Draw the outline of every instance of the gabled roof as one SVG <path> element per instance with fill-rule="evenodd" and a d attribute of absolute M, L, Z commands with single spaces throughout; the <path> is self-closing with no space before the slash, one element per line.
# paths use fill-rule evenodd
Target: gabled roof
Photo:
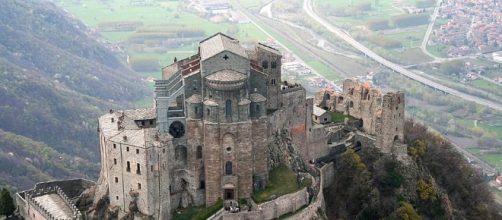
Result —
<path fill-rule="evenodd" d="M 200 53 L 201 61 L 205 60 L 224 51 L 228 51 L 245 58 L 248 58 L 245 48 L 240 45 L 238 40 L 235 39 L 221 33 L 218 33 L 200 42 Z"/>
<path fill-rule="evenodd" d="M 314 115 L 319 117 L 320 116 L 321 116 L 327 112 L 327 111 L 319 107 L 315 106 L 313 108 L 313 113 Z"/>
<path fill-rule="evenodd" d="M 133 120 L 143 120 L 156 119 L 156 109 L 152 108 L 142 108 L 144 109 L 140 109 L 126 110 L 124 112 L 125 116 L 128 117 Z"/>

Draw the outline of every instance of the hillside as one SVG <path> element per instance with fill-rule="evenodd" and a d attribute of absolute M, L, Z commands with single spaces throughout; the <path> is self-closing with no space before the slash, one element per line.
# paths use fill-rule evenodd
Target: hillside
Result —
<path fill-rule="evenodd" d="M 32 186 L 34 181 L 62 178 L 79 177 L 96 178 L 98 174 L 99 151 L 96 128 L 96 117 L 109 109 L 126 107 L 127 103 L 144 98 L 148 92 L 146 85 L 120 62 L 115 55 L 90 37 L 84 25 L 77 21 L 71 19 L 63 12 L 51 3 L 30 0 L 26 1 L 7 0 L 2 2 L 0 9 L 0 159 L 3 168 L 0 174 L 0 184 L 22 189 Z"/>
<path fill-rule="evenodd" d="M 350 150 L 342 154 L 335 163 L 335 177 L 334 184 L 329 187 L 325 193 L 327 212 L 329 219 L 468 219 L 501 219 L 502 215 L 497 209 L 493 196 L 480 174 L 473 170 L 463 157 L 452 148 L 451 144 L 439 135 L 428 131 L 425 126 L 409 121 L 405 123 L 405 138 L 408 145 L 408 154 L 411 160 L 407 163 L 402 163 L 387 155 L 383 155 L 375 148 L 369 147 L 357 152 Z"/>

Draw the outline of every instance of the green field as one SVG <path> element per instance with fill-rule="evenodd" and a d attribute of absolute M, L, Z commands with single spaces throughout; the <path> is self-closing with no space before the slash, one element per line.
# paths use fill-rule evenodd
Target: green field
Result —
<path fill-rule="evenodd" d="M 502 153 L 483 152 L 481 149 L 477 148 L 469 148 L 468 151 L 473 154 L 480 158 L 482 160 L 495 167 L 497 170 L 502 171 Z"/>
<path fill-rule="evenodd" d="M 314 69 L 320 74 L 324 76 L 327 79 L 333 81 L 337 81 L 342 80 L 342 79 L 339 74 L 334 71 L 330 68 L 321 62 L 320 61 L 316 61 L 310 60 L 312 61 L 307 61 L 307 64 Z"/>

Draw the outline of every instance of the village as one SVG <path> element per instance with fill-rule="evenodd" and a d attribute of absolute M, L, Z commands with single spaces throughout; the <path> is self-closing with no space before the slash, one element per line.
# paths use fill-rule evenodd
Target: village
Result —
<path fill-rule="evenodd" d="M 455 57 L 471 55 L 477 53 L 484 53 L 497 51 L 502 49 L 502 26 L 500 25 L 502 21 L 502 1 L 498 0 L 445 0 L 440 8 L 439 19 L 447 19 L 447 22 L 443 24 L 438 28 L 434 30 L 432 40 L 436 43 L 444 44 L 446 47 L 443 51 L 449 57 Z"/>

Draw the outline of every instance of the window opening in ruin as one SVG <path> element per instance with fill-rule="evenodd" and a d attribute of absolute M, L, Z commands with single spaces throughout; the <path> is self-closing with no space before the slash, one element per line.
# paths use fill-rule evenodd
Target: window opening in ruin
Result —
<path fill-rule="evenodd" d="M 208 117 L 210 114 L 210 109 L 208 107 L 207 111 L 206 115 L 207 114 Z"/>
<path fill-rule="evenodd" d="M 229 58 L 227 54 L 225 54 L 223 58 L 224 60 L 228 60 Z"/>
<path fill-rule="evenodd" d="M 137 174 L 141 174 L 141 168 L 139 163 L 137 163 L 137 167 L 136 172 Z"/>
<path fill-rule="evenodd" d="M 136 154 L 139 154 L 139 149 L 136 149 Z"/>
<path fill-rule="evenodd" d="M 117 162 L 117 159 L 115 157 L 114 159 L 114 163 L 116 166 Z"/>
<path fill-rule="evenodd" d="M 141 183 L 138 183 L 138 189 L 141 190 L 142 186 L 141 188 Z"/>
<path fill-rule="evenodd" d="M 271 64 L 271 68 L 274 69 L 277 67 L 277 62 L 276 61 L 272 61 Z"/>
<path fill-rule="evenodd" d="M 126 151 L 129 152 L 129 147 L 126 147 Z"/>
<path fill-rule="evenodd" d="M 394 142 L 398 141 L 399 139 L 397 135 L 395 135 L 394 140 Z M 397 131 L 397 128 L 396 129 Z"/>
<path fill-rule="evenodd" d="M 198 107 L 196 105 L 194 108 L 194 112 L 197 116 L 198 112 Z"/>
<path fill-rule="evenodd" d="M 118 183 L 118 177 L 115 177 L 115 183 Z"/>
<path fill-rule="evenodd" d="M 256 113 L 259 114 L 260 114 L 260 105 L 256 105 Z"/>
<path fill-rule="evenodd" d="M 145 126 L 145 121 L 141 121 L 141 126 Z"/>
<path fill-rule="evenodd" d="M 116 200 L 119 200 L 119 196 L 116 196 Z"/>
<path fill-rule="evenodd" d="M 268 61 L 264 60 L 266 61 L 262 61 L 262 66 L 264 69 L 268 69 Z"/>
<path fill-rule="evenodd" d="M 275 85 L 276 81 L 275 79 L 271 79 L 271 85 Z"/>
<path fill-rule="evenodd" d="M 114 118 L 111 118 L 111 122 L 113 123 L 114 122 Z"/>
<path fill-rule="evenodd" d="M 232 148 L 231 147 L 227 147 L 226 150 L 227 152 L 231 152 Z"/>
<path fill-rule="evenodd" d="M 116 144 L 113 144 L 113 148 L 116 149 Z"/>
<path fill-rule="evenodd" d="M 130 164 L 130 163 L 131 162 L 127 161 L 126 171 L 129 172 L 131 171 Z"/>
<path fill-rule="evenodd" d="M 178 145 L 175 149 L 175 160 L 180 161 L 184 163 L 186 162 L 187 158 L 187 149 L 186 147 L 182 145 Z"/>
<path fill-rule="evenodd" d="M 201 189 L 205 189 L 205 182 L 206 181 L 202 180 L 201 179 L 199 188 Z"/>
<path fill-rule="evenodd" d="M 153 165 L 151 165 L 151 170 L 153 173 Z"/>
<path fill-rule="evenodd" d="M 227 117 L 231 117 L 232 113 L 232 101 L 230 100 L 226 100 L 225 105 L 226 118 Z"/>
<path fill-rule="evenodd" d="M 353 108 L 354 104 L 352 100 L 351 102 L 350 100 L 349 107 Z"/>
<path fill-rule="evenodd" d="M 202 157 L 202 146 L 200 145 L 198 146 L 197 147 L 196 158 L 199 159 L 203 158 Z"/>
<path fill-rule="evenodd" d="M 233 171 L 232 163 L 231 161 L 227 161 L 225 165 L 225 174 L 228 175 L 232 175 Z"/>

